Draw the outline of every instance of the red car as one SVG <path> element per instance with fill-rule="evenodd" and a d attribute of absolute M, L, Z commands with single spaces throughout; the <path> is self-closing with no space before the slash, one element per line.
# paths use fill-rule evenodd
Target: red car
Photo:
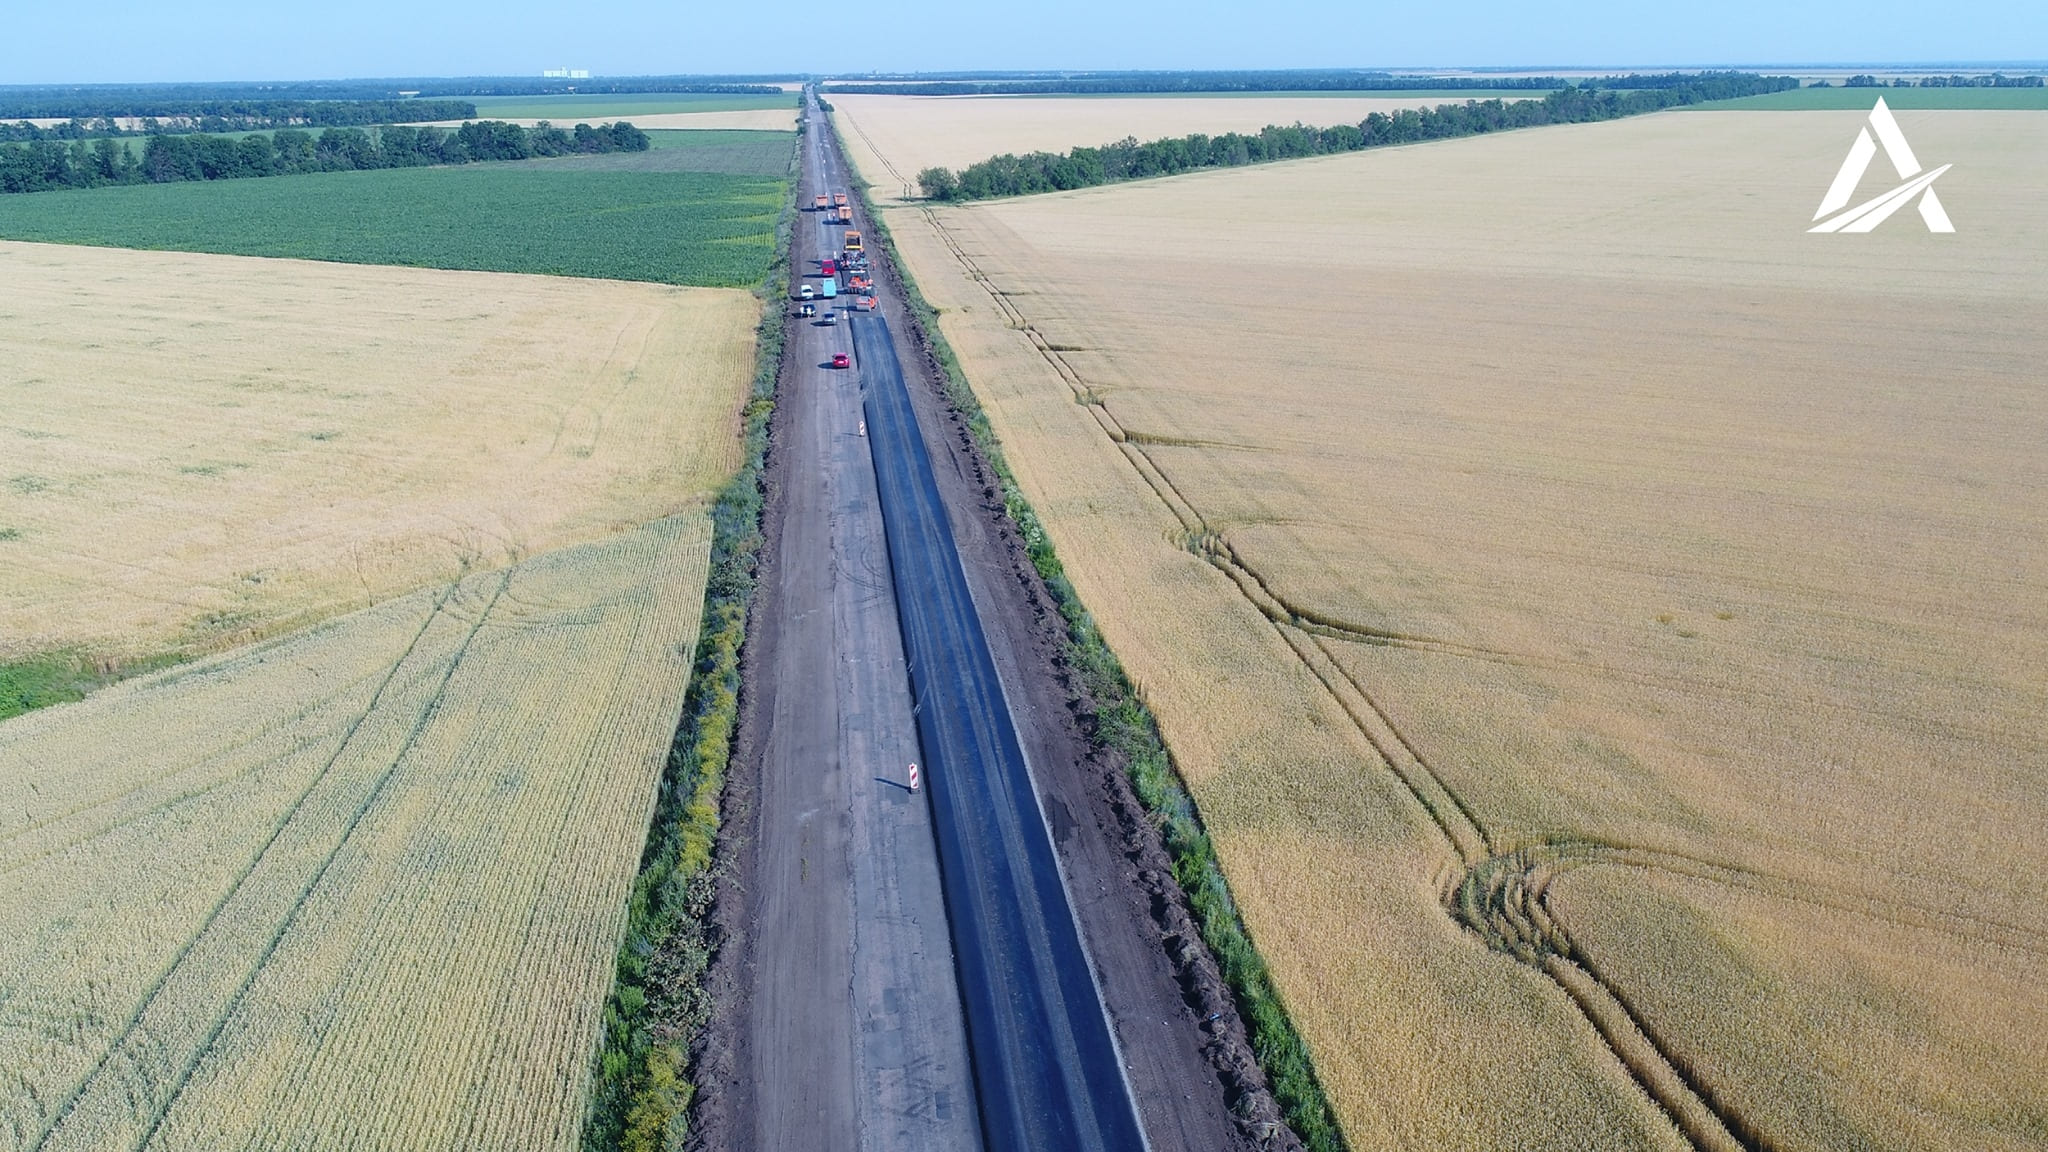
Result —
<path fill-rule="evenodd" d="M 832 358 L 832 367 L 836 369 L 848 368 L 850 365 L 850 360 L 848 354 L 844 353 L 835 353 Z"/>

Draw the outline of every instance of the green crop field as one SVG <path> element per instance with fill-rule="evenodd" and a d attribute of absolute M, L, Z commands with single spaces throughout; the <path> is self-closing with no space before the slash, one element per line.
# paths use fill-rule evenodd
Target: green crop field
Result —
<path fill-rule="evenodd" d="M 798 96 L 793 92 L 774 94 L 672 93 L 618 94 L 577 94 L 554 96 L 473 97 L 479 117 L 514 120 L 546 118 L 563 122 L 597 118 L 614 119 L 657 114 L 740 111 L 797 107 Z"/>
<path fill-rule="evenodd" d="M 753 130 L 698 130 L 648 130 L 652 149 L 639 153 L 615 153 L 532 161 L 536 165 L 556 165 L 587 170 L 658 172 L 701 172 L 778 178 L 790 173 L 794 159 L 795 133 Z"/>
<path fill-rule="evenodd" d="M 1806 88 L 1691 106 L 1699 110 L 1868 110 L 1881 95 L 1891 108 L 1903 110 L 2048 110 L 2048 88 L 1849 88 L 1845 87 Z"/>
<path fill-rule="evenodd" d="M 721 287 L 752 286 L 764 276 L 772 255 L 774 227 L 787 192 L 787 177 L 717 171 L 616 171 L 560 160 L 368 171 L 27 194 L 0 198 L 0 239 L 456 269 L 533 273 Z"/>

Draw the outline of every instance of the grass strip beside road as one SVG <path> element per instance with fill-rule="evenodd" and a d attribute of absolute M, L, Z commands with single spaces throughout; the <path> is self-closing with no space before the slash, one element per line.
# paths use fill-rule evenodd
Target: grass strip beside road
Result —
<path fill-rule="evenodd" d="M 795 181 L 792 171 L 775 231 L 774 259 L 755 289 L 765 304 L 757 333 L 757 371 L 744 414 L 743 463 L 714 503 L 712 555 L 700 636 L 682 719 L 671 748 L 641 865 L 628 905 L 628 918 L 594 1066 L 591 1104 L 581 1145 L 589 1152 L 659 1152 L 681 1145 L 695 1088 L 686 1077 L 690 1047 L 710 1018 L 710 1002 L 701 982 L 713 955 L 706 923 L 712 892 L 712 855 L 720 828 L 723 791 L 738 720 L 741 654 L 762 546 L 763 483 L 768 436 L 789 316 L 779 302 L 788 278 Z M 792 137 L 788 164 L 794 168 L 802 137 Z"/>
<path fill-rule="evenodd" d="M 996 433 L 938 323 L 938 314 L 920 292 L 871 196 L 868 184 L 856 175 L 850 181 L 873 231 L 897 271 L 910 310 L 930 342 L 945 373 L 947 398 L 961 414 L 1001 485 L 1005 509 L 1023 540 L 1031 561 L 1066 622 L 1065 654 L 1096 705 L 1095 722 L 1088 735 L 1095 745 L 1122 757 L 1134 789 L 1161 833 L 1202 934 L 1243 1014 L 1255 1053 L 1289 1125 L 1311 1152 L 1342 1152 L 1347 1146 L 1314 1070 L 1308 1047 L 1291 1021 L 1261 957 L 1245 929 L 1191 795 L 1184 788 L 1154 719 L 1067 578 L 1049 537 L 1006 462 Z"/>

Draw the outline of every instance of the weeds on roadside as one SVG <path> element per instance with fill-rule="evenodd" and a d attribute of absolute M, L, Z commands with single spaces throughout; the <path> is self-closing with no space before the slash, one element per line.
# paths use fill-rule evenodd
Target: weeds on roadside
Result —
<path fill-rule="evenodd" d="M 713 542 L 702 629 L 681 722 L 672 745 L 642 863 L 629 903 L 627 932 L 621 946 L 592 1083 L 592 1100 L 582 1142 L 586 1152 L 659 1152 L 681 1146 L 696 1088 L 687 1078 L 689 1048 L 710 1021 L 711 1005 L 701 982 L 713 955 L 707 924 L 714 883 L 712 857 L 720 825 L 720 807 L 739 711 L 740 658 L 763 537 L 761 524 L 766 448 L 784 342 L 785 310 L 772 305 L 787 278 L 797 185 L 795 180 L 777 227 L 775 255 L 765 282 L 756 289 L 766 305 L 757 331 L 757 370 L 744 413 L 743 463 L 712 507 Z"/>

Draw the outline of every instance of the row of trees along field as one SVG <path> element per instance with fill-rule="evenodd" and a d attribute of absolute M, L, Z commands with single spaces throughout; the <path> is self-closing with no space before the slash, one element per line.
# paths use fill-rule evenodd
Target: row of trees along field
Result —
<path fill-rule="evenodd" d="M 363 126 L 408 122 L 475 119 L 476 105 L 467 100 L 276 101 L 195 101 L 137 105 L 104 102 L 98 112 L 82 113 L 74 105 L 63 122 L 46 126 L 30 123 L 31 110 L 47 107 L 33 102 L 0 103 L 0 109 L 12 122 L 0 121 L 0 142 L 85 139 L 102 136 L 151 135 L 171 131 L 202 132 L 242 132 L 267 129 Z M 38 119 L 53 119 L 46 115 L 34 115 Z M 132 111 L 136 106 L 149 111 Z"/>
<path fill-rule="evenodd" d="M 1921 77 L 1916 80 L 1900 77 L 1887 82 L 1873 75 L 1861 74 L 1849 77 L 1842 86 L 1851 88 L 1889 87 L 1950 88 L 2044 88 L 2044 77 L 2040 75 L 2007 76 L 1999 72 L 1988 75 L 1954 75 Z M 1815 87 L 1824 87 L 1829 82 L 1821 81 Z"/>
<path fill-rule="evenodd" d="M 974 200 L 1066 190 L 1195 170 L 1305 157 L 1535 126 L 1608 120 L 1678 106 L 1786 90 L 1798 86 L 1796 79 L 1741 73 L 1640 77 L 1637 87 L 1564 87 L 1535 100 L 1505 101 L 1497 99 L 1370 114 L 1363 122 L 1325 128 L 1268 126 L 1256 134 L 1195 135 L 1144 142 L 1131 138 L 1098 147 L 1078 147 L 1067 153 L 1003 154 L 956 172 L 939 166 L 919 172 L 918 181 L 926 198 L 948 201 Z"/>
<path fill-rule="evenodd" d="M 1508 76 L 1472 75 L 1447 77 L 1354 70 L 1275 71 L 1114 72 L 1069 76 L 962 77 L 951 79 L 906 79 L 895 82 L 821 85 L 824 92 L 935 96 L 983 95 L 1280 92 L 1485 91 L 1547 91 L 1573 87 L 1603 89 L 1687 88 L 1709 74 L 1690 73 L 1632 74 L 1570 80 L 1555 76 Z"/>
<path fill-rule="evenodd" d="M 472 121 L 453 131 L 428 127 L 330 128 L 315 136 L 300 129 L 242 135 L 157 135 L 148 137 L 139 157 L 122 142 L 109 138 L 0 145 L 0 193 L 22 193 L 128 184 L 231 179 L 307 173 L 457 164 L 649 149 L 647 133 L 624 121 L 595 127 L 580 123 L 571 131 L 544 123 L 531 129 L 500 121 Z"/>
<path fill-rule="evenodd" d="M 850 84 L 823 84 L 823 92 L 934 96 L 1064 94 L 1111 94 L 1352 91 L 1550 90 L 1566 86 L 1568 81 L 1555 77 L 1438 77 L 1340 70 L 1332 71 L 1150 72 L 1104 73 L 1075 77 L 973 78 Z"/>

